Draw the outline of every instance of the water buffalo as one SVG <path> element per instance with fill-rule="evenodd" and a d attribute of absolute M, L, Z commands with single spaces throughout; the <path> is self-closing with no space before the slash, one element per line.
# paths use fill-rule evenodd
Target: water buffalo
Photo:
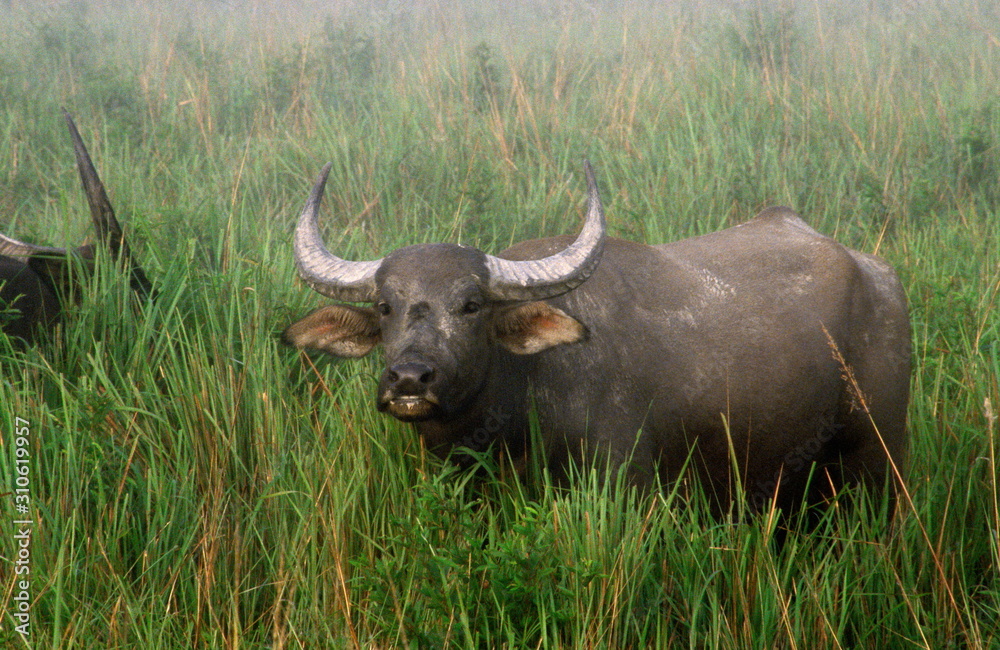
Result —
<path fill-rule="evenodd" d="M 910 330 L 905 296 L 893 268 L 878 257 L 854 251 L 815 231 L 787 207 L 768 208 L 744 224 L 707 235 L 655 246 L 606 237 L 603 210 L 590 166 L 585 165 L 589 193 L 587 219 L 579 236 L 523 241 L 495 257 L 470 247 L 447 244 L 410 245 L 375 261 L 347 262 L 325 250 L 316 219 L 330 166 L 323 170 L 299 219 L 294 246 L 299 275 L 317 292 L 342 301 L 373 303 L 373 308 L 334 303 L 314 311 L 285 330 L 286 343 L 343 357 L 361 357 L 382 343 L 386 365 L 377 389 L 377 408 L 414 425 L 428 448 L 441 455 L 460 445 L 479 451 L 498 441 L 516 460 L 527 452 L 530 415 L 535 412 L 544 446 L 542 458 L 557 480 L 565 478 L 569 461 L 625 467 L 633 484 L 674 481 L 687 463 L 721 508 L 732 502 L 740 487 L 751 504 L 795 508 L 804 501 L 819 503 L 848 483 L 867 483 L 877 494 L 890 480 L 889 457 L 901 471 L 908 447 L 906 424 L 910 366 Z"/>
<path fill-rule="evenodd" d="M 0 330 L 11 336 L 33 343 L 39 331 L 49 329 L 60 320 L 64 301 L 71 300 L 75 292 L 76 277 L 92 268 L 95 251 L 93 244 L 70 249 L 39 246 L 22 242 L 0 234 Z M 76 156 L 79 171 L 98 238 L 108 249 L 112 259 L 123 264 L 129 270 L 131 287 L 140 295 L 149 295 L 151 284 L 142 269 L 135 261 L 107 195 L 80 135 L 70 115 L 65 113 Z"/>

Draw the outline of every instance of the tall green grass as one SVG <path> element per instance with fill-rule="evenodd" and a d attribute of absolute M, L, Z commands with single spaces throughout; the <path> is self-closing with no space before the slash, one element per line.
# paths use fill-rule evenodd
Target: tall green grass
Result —
<path fill-rule="evenodd" d="M 956 7 L 825 2 L 743 9 L 710 3 L 560 3 L 556 9 L 443 1 L 367 10 L 362 4 L 284 3 L 79 3 L 40 7 L 16 1 L 0 5 L 0 231 L 40 244 L 78 243 L 90 229 L 59 107 L 74 114 L 142 262 L 160 290 L 155 302 L 136 306 L 124 280 L 104 263 L 61 329 L 42 347 L 17 351 L 0 339 L 0 477 L 11 487 L 14 418 L 32 422 L 32 636 L 34 647 L 447 647 L 990 648 L 1000 643 L 1000 515 L 996 445 L 1000 404 L 1000 237 L 997 226 L 1000 185 L 1000 15 L 990 2 Z M 696 493 L 636 495 L 582 475 L 575 490 L 557 492 L 541 478 L 521 483 L 486 459 L 479 475 L 458 472 L 425 454 L 411 430 L 374 412 L 372 396 L 379 362 L 307 358 L 278 344 L 276 333 L 322 299 L 295 282 L 290 240 L 294 220 L 321 165 L 333 161 L 325 221 L 330 248 L 361 259 L 418 241 L 461 241 L 494 253 L 520 238 L 573 232 L 582 210 L 584 156 L 596 166 L 612 234 L 655 243 L 714 230 L 745 220 L 770 203 L 791 204 L 817 229 L 893 262 L 907 287 L 915 329 L 909 490 L 888 530 L 874 508 L 826 518 L 811 532 L 791 532 L 777 549 L 772 518 L 714 520 Z M 0 531 L 0 641 L 25 646 L 9 619 L 15 591 L 13 524 Z"/>

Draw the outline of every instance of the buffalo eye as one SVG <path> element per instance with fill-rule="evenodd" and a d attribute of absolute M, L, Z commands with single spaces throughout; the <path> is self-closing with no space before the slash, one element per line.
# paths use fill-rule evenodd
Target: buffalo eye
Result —
<path fill-rule="evenodd" d="M 481 304 L 473 300 L 470 300 L 464 304 L 463 309 L 463 313 L 468 314 L 472 314 L 478 312 L 481 308 Z"/>
<path fill-rule="evenodd" d="M 389 304 L 385 302 L 379 302 L 375 307 L 382 316 L 388 316 L 392 310 Z"/>

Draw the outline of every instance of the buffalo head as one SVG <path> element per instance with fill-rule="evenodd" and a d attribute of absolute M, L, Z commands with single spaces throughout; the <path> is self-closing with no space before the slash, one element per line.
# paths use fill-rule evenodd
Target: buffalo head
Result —
<path fill-rule="evenodd" d="M 516 261 L 493 256 L 473 248 L 449 244 L 428 244 L 403 247 L 376 261 L 346 261 L 328 252 L 319 236 L 317 213 L 330 167 L 324 168 L 301 215 L 295 234 L 295 257 L 300 276 L 316 291 L 338 300 L 372 303 L 371 308 L 337 304 L 320 308 L 286 329 L 285 341 L 299 348 L 317 349 L 339 357 L 360 357 L 369 353 L 378 342 L 383 344 L 386 366 L 378 386 L 377 407 L 404 421 L 447 420 L 463 415 L 483 389 L 491 368 L 511 355 L 535 354 L 557 345 L 578 342 L 587 336 L 586 328 L 575 319 L 543 300 L 568 292 L 583 283 L 597 267 L 604 246 L 605 230 L 603 212 L 591 166 L 585 163 L 588 186 L 588 214 L 580 236 L 566 248 L 540 259 Z"/>
<path fill-rule="evenodd" d="M 60 248 L 32 245 L 0 234 L 0 306 L 7 313 L 0 323 L 3 332 L 29 342 L 33 340 L 38 326 L 47 327 L 54 325 L 60 318 L 64 301 L 75 295 L 76 270 L 85 273 L 92 268 L 95 254 L 94 244 L 72 248 Z M 78 168 L 99 242 L 107 248 L 112 259 L 128 270 L 132 288 L 142 296 L 151 293 L 151 283 L 135 260 L 100 179 L 75 124 L 68 113 L 64 112 L 75 151 Z"/>

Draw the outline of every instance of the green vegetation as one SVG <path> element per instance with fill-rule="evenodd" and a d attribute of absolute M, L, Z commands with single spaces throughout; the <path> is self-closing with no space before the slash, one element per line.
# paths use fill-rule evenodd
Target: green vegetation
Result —
<path fill-rule="evenodd" d="M 992 2 L 937 9 L 912 3 L 821 2 L 736 12 L 714 3 L 564 2 L 547 4 L 465 2 L 387 3 L 372 11 L 350 3 L 210 2 L 80 2 L 39 7 L 17 0 L 0 4 L 0 231 L 41 244 L 78 244 L 90 230 L 60 106 L 74 114 L 159 298 L 139 311 L 124 280 L 105 264 L 51 344 L 20 352 L 0 339 L 0 481 L 12 490 L 15 418 L 31 422 L 31 643 L 38 647 L 372 647 L 990 648 L 1000 646 L 1000 516 L 996 445 L 1000 402 L 1000 15 Z M 343 255 L 366 258 L 415 241 L 461 241 L 494 252 L 521 238 L 575 231 L 582 211 L 585 155 L 597 169 L 612 234 L 656 243 L 737 224 L 770 203 L 792 205 L 816 228 L 864 251 L 876 251 L 895 264 L 911 297 L 915 358 L 909 491 L 889 532 L 863 510 L 824 520 L 813 533 L 792 532 L 778 551 L 769 517 L 717 521 L 671 492 L 641 498 L 581 478 L 578 489 L 557 493 L 542 480 L 523 485 L 487 462 L 483 481 L 426 456 L 408 428 L 375 412 L 372 395 L 379 362 L 310 359 L 279 345 L 275 334 L 323 299 L 295 282 L 290 239 L 293 222 L 321 165 L 333 161 L 326 215 L 328 245 Z M 24 645 L 12 628 L 16 515 L 7 495 L 0 530 L 0 646 Z"/>

